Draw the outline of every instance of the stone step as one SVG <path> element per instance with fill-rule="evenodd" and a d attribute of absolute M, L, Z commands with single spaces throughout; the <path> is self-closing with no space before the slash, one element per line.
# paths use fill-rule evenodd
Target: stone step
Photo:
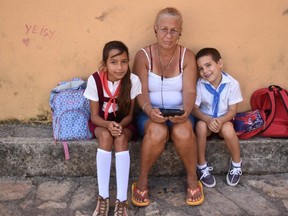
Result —
<path fill-rule="evenodd" d="M 52 137 L 52 126 L 40 124 L 0 124 L 0 153 L 1 157 L 0 162 L 0 176 L 71 176 L 95 176 L 95 155 L 97 147 L 97 139 L 85 141 L 69 141 L 70 160 L 65 160 L 63 148 L 61 142 L 55 143 Z M 241 154 L 243 161 L 243 172 L 247 174 L 263 174 L 284 173 L 288 173 L 288 156 L 288 139 L 268 138 L 256 137 L 248 140 L 240 140 L 241 150 Z M 150 174 L 154 176 L 179 176 L 186 174 L 181 161 L 176 153 L 172 142 L 169 142 L 165 150 L 152 169 Z M 230 157 L 222 139 L 213 137 L 207 141 L 207 147 L 206 158 L 209 164 L 214 167 L 213 174 L 219 174 L 227 172 L 229 164 Z M 139 175 L 139 161 L 140 146 L 141 140 L 130 143 L 130 153 L 131 157 L 130 176 L 134 177 Z M 114 158 L 113 158 L 111 175 L 115 176 Z"/>

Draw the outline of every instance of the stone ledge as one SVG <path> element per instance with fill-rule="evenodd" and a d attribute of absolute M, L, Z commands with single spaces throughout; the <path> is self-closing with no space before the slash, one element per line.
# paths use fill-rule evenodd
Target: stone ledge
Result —
<path fill-rule="evenodd" d="M 52 135 L 52 130 L 51 126 L 33 125 L 34 126 L 19 125 L 0 125 L 0 153 L 1 157 L 0 162 L 0 176 L 95 176 L 95 154 L 97 146 L 97 139 L 86 141 L 73 141 L 69 142 L 70 160 L 65 160 L 62 146 L 60 141 L 55 145 Z M 276 139 L 256 137 L 248 140 L 240 140 L 241 148 L 241 155 L 243 159 L 243 172 L 249 174 L 261 174 L 284 173 L 288 173 L 288 161 L 287 157 L 288 153 L 288 139 Z M 151 175 L 156 176 L 176 176 L 185 174 L 181 161 L 176 153 L 172 142 L 169 142 L 167 148 L 151 170 Z M 222 139 L 212 138 L 207 142 L 207 160 L 214 168 L 213 173 L 218 174 L 227 172 L 230 158 Z M 130 171 L 130 177 L 138 176 L 139 172 L 139 163 L 140 141 L 130 143 L 131 166 Z M 113 161 L 111 175 L 115 176 L 114 162 Z"/>

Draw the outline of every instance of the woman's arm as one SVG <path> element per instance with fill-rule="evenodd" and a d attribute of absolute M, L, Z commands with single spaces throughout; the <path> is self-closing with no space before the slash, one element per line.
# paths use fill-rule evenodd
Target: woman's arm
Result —
<path fill-rule="evenodd" d="M 139 78 L 141 82 L 142 86 L 142 94 L 139 94 L 137 97 L 137 101 L 140 108 L 149 116 L 149 115 L 153 108 L 152 107 L 150 101 L 148 87 L 148 64 L 147 59 L 145 53 L 141 50 L 137 52 L 134 59 L 133 70 L 132 70 Z"/>
<path fill-rule="evenodd" d="M 183 78 L 183 94 L 182 92 L 183 98 L 183 108 L 188 114 L 188 116 L 191 112 L 195 103 L 196 96 L 196 92 L 197 72 L 197 68 L 195 56 L 193 52 L 191 50 L 187 49 L 185 55 L 184 67 Z"/>

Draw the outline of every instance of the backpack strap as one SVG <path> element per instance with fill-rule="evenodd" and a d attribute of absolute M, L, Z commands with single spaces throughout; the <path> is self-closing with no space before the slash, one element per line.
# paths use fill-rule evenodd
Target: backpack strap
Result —
<path fill-rule="evenodd" d="M 271 112 L 269 116 L 266 120 L 266 122 L 265 129 L 261 132 L 263 132 L 268 129 L 271 124 L 272 123 L 275 116 L 276 108 L 276 102 L 275 93 L 278 92 L 281 98 L 285 108 L 288 114 L 288 98 L 286 90 L 282 89 L 280 86 L 276 85 L 270 85 L 268 88 L 268 94 L 270 99 L 271 107 Z"/>
<path fill-rule="evenodd" d="M 275 116 L 276 106 L 275 97 L 275 93 L 273 89 L 269 87 L 269 91 L 267 93 L 269 97 L 270 101 L 271 109 L 271 111 L 267 119 L 266 120 L 265 127 L 263 131 L 260 132 L 263 132 L 268 129 L 272 122 Z"/>
<path fill-rule="evenodd" d="M 269 85 L 269 89 L 273 89 L 273 86 L 276 88 L 281 98 L 285 108 L 286 108 L 286 112 L 288 113 L 288 97 L 287 92 L 284 88 L 283 90 L 280 86 L 275 85 L 271 85 L 270 87 Z"/>
<path fill-rule="evenodd" d="M 70 159 L 69 149 L 68 146 L 68 142 L 64 141 L 62 141 L 62 143 L 64 151 L 65 159 L 68 160 Z"/>

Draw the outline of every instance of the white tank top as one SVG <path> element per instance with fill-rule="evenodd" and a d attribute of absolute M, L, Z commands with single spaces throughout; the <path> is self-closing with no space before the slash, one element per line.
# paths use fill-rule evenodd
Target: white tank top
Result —
<path fill-rule="evenodd" d="M 151 59 L 146 51 L 142 47 L 142 49 L 146 56 L 148 61 L 149 66 L 148 73 L 148 88 L 151 105 L 156 108 L 183 108 L 182 90 L 183 86 L 182 79 L 183 81 L 183 68 L 184 58 L 186 50 L 186 47 L 184 47 L 183 53 L 180 60 L 180 74 L 174 77 L 168 78 L 163 77 L 163 79 L 152 71 L 152 64 Z"/>

